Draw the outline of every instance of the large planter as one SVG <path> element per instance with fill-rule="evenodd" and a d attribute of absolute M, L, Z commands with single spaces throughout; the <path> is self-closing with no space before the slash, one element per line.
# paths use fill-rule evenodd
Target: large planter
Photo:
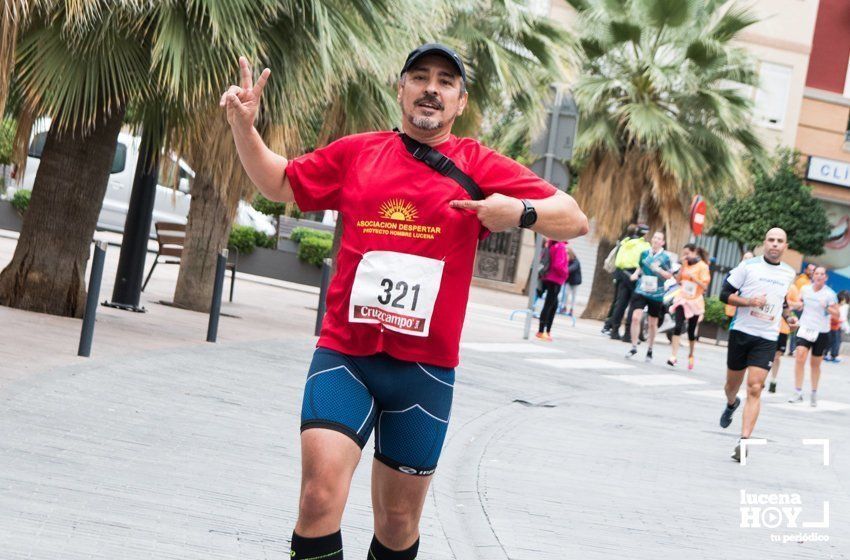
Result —
<path fill-rule="evenodd" d="M 0 229 L 2 229 L 20 232 L 23 224 L 23 221 L 20 215 L 9 201 L 0 200 Z"/>
<path fill-rule="evenodd" d="M 297 257 L 297 244 L 288 240 L 280 239 L 278 249 L 255 248 L 253 252 L 249 254 L 239 255 L 237 263 L 237 271 L 249 274 L 318 287 L 321 281 L 321 268 L 302 261 Z"/>
<path fill-rule="evenodd" d="M 713 339 L 719 343 L 720 342 L 728 340 L 728 330 L 714 323 L 704 322 L 700 322 L 698 332 L 700 338 L 708 338 Z"/>

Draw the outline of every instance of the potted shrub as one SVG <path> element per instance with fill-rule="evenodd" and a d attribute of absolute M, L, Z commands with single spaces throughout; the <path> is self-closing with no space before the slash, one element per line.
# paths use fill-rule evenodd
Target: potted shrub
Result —
<path fill-rule="evenodd" d="M 725 309 L 726 305 L 716 296 L 706 297 L 705 304 L 705 314 L 699 329 L 700 335 L 702 337 L 712 338 L 719 341 L 728 339 L 728 329 L 731 319 L 726 314 Z"/>

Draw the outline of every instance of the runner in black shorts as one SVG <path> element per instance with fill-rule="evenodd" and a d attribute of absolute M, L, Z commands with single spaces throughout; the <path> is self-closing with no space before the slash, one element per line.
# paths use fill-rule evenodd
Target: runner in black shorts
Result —
<path fill-rule="evenodd" d="M 773 364 L 770 371 L 770 382 L 768 390 L 769 393 L 776 393 L 777 379 L 780 367 L 782 357 L 785 353 L 788 347 L 791 329 L 783 315 L 780 326 L 780 333 L 777 342 L 776 355 L 775 353 Z M 791 311 L 800 310 L 802 304 L 799 300 L 799 291 L 793 283 L 789 288 L 786 298 L 786 304 Z"/>
<path fill-rule="evenodd" d="M 743 415 L 741 437 L 732 455 L 733 460 L 741 461 L 741 441 L 750 437 L 757 421 L 760 408 L 760 395 L 776 352 L 780 318 L 785 311 L 785 298 L 795 275 L 794 270 L 780 260 L 787 246 L 787 235 L 782 229 L 774 228 L 767 232 L 764 244 L 764 255 L 743 262 L 731 271 L 722 289 L 721 300 L 737 307 L 730 329 L 727 360 L 727 379 L 725 387 L 727 404 L 720 418 L 720 426 L 726 429 L 731 423 L 733 414 L 741 402 L 736 394 L 747 375 L 747 399 Z M 788 319 L 790 325 L 796 319 Z"/>
<path fill-rule="evenodd" d="M 632 322 L 630 330 L 632 345 L 625 358 L 631 358 L 637 354 L 637 340 L 640 334 L 640 325 L 644 307 L 648 308 L 649 320 L 646 361 L 651 361 L 653 357 L 653 346 L 660 318 L 663 312 L 664 281 L 672 277 L 671 268 L 671 260 L 664 250 L 665 238 L 663 232 L 657 231 L 652 235 L 650 248 L 642 252 L 637 269 L 631 276 L 631 281 L 638 281 L 630 303 L 629 313 L 632 317 Z"/>
<path fill-rule="evenodd" d="M 795 393 L 788 401 L 792 403 L 803 402 L 802 389 L 807 358 L 809 359 L 811 375 L 811 407 L 817 406 L 817 393 L 824 353 L 830 344 L 830 316 L 837 317 L 839 312 L 837 294 L 826 284 L 827 276 L 825 267 L 816 267 L 813 273 L 811 284 L 803 287 L 800 292 L 803 308 L 799 321 L 799 329 L 797 333 L 797 345 L 794 352 L 795 358 Z"/>

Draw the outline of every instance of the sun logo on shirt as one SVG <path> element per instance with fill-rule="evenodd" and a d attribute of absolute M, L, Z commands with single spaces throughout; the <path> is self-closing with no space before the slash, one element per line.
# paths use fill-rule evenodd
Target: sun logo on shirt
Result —
<path fill-rule="evenodd" d="M 381 205 L 380 210 L 382 217 L 389 219 L 403 221 L 415 221 L 418 217 L 418 212 L 413 204 L 402 199 L 391 199 L 386 201 Z"/>

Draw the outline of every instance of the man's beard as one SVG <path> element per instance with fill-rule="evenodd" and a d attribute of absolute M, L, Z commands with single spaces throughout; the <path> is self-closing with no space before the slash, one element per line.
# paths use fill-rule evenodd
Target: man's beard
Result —
<path fill-rule="evenodd" d="M 407 120 L 414 126 L 423 130 L 431 131 L 439 129 L 443 127 L 443 122 L 435 118 L 430 117 L 409 115 Z"/>

